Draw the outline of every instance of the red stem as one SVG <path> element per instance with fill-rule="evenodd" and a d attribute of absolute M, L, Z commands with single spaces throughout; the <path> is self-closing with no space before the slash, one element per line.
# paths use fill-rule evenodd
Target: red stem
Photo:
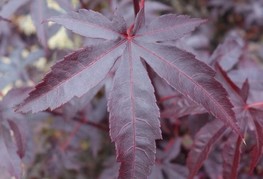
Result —
<path fill-rule="evenodd" d="M 92 126 L 96 128 L 104 131 L 108 131 L 108 128 L 104 125 L 90 121 L 86 120 L 88 119 L 83 118 L 83 119 L 79 117 L 75 117 L 74 119 L 73 117 L 73 120 L 82 124 Z M 45 111 L 48 112 L 56 116 L 61 116 L 64 115 L 60 112 L 48 110 Z"/>
<path fill-rule="evenodd" d="M 74 128 L 72 132 L 71 131 L 70 135 L 66 141 L 62 146 L 61 148 L 63 152 L 64 151 L 68 148 L 68 147 L 71 142 L 74 138 L 77 133 L 82 125 L 81 123 L 77 123 Z"/>
<path fill-rule="evenodd" d="M 140 10 L 140 0 L 133 0 L 134 7 L 135 17 L 137 14 Z"/>
<path fill-rule="evenodd" d="M 255 103 L 254 103 L 247 105 L 247 108 L 258 107 L 263 107 L 263 102 L 257 102 Z"/>
<path fill-rule="evenodd" d="M 95 127 L 95 128 L 100 129 L 104 131 L 108 131 L 108 128 L 103 125 L 101 125 L 101 124 L 86 120 L 87 119 L 76 118 L 74 118 L 72 119 L 83 124 Z"/>
<path fill-rule="evenodd" d="M 174 98 L 178 97 L 178 94 L 174 95 L 166 96 L 160 98 L 158 101 L 158 103 L 162 103 L 163 102 L 171 99 Z"/>

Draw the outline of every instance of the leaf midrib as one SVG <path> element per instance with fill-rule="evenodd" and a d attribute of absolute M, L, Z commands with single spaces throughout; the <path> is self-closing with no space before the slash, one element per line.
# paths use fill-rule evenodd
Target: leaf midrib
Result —
<path fill-rule="evenodd" d="M 130 68 L 129 72 L 130 74 L 130 98 L 132 105 L 131 103 L 132 120 L 133 140 L 133 146 L 131 146 L 133 150 L 133 154 L 132 171 L 132 178 L 135 178 L 135 155 L 137 146 L 136 145 L 136 119 L 135 110 L 135 106 L 134 99 L 135 101 L 134 94 L 134 79 L 133 75 L 134 73 L 133 68 L 133 64 L 131 48 L 131 41 L 129 41 L 127 45 L 128 50 L 129 54 L 129 59 L 126 60 L 129 60 L 129 64 Z M 127 59 L 122 59 L 125 60 Z"/>

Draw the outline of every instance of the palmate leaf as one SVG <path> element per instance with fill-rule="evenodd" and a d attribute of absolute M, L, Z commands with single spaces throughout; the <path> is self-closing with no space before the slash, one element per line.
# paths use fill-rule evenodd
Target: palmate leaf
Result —
<path fill-rule="evenodd" d="M 250 90 L 249 80 L 245 80 L 241 89 L 229 78 L 227 74 L 222 68 L 219 64 L 215 64 L 215 68 L 217 72 L 217 79 L 222 82 L 223 85 L 230 95 L 230 99 L 236 108 L 232 109 L 235 111 L 237 120 L 238 120 L 242 131 L 247 132 L 250 127 L 253 131 L 254 135 L 253 137 L 255 140 L 255 144 L 251 153 L 250 173 L 252 173 L 257 164 L 261 157 L 262 153 L 262 146 L 263 142 L 262 137 L 262 124 L 259 123 L 262 118 L 262 112 L 258 109 L 254 109 L 250 107 L 247 101 Z M 236 178 L 238 171 L 238 163 L 240 156 L 240 151 L 239 149 L 241 145 L 240 138 L 234 134 L 231 135 L 228 143 L 227 143 L 223 154 L 224 158 L 224 178 Z M 235 141 L 235 145 L 231 144 Z"/>
<path fill-rule="evenodd" d="M 72 12 L 62 16 L 51 18 L 50 20 L 60 24 L 73 31 L 94 40 L 99 39 L 99 43 L 77 51 L 65 57 L 64 59 L 53 66 L 51 71 L 36 88 L 32 91 L 27 99 L 18 107 L 18 111 L 27 112 L 37 112 L 48 108 L 55 109 L 68 101 L 75 96 L 81 96 L 102 82 L 116 63 L 118 65 L 114 79 L 113 85 L 108 103 L 108 109 L 110 113 L 110 133 L 112 140 L 116 143 L 117 159 L 121 164 L 119 178 L 145 178 L 150 174 L 150 170 L 155 160 L 155 140 L 161 138 L 159 118 L 159 110 L 157 106 L 153 87 L 146 68 L 147 64 L 163 79 L 170 85 L 184 95 L 189 97 L 197 103 L 202 105 L 206 110 L 232 128 L 236 133 L 240 134 L 239 129 L 235 121 L 232 106 L 227 97 L 225 90 L 214 78 L 215 72 L 208 66 L 200 61 L 196 60 L 194 56 L 175 47 L 162 45 L 161 41 L 176 40 L 191 32 L 196 27 L 205 21 L 198 19 L 192 19 L 187 16 L 167 15 L 157 18 L 147 26 L 144 23 L 144 9 L 142 8 L 136 18 L 135 23 L 126 29 L 126 24 L 122 17 L 116 15 L 111 21 L 100 14 L 92 11 L 84 10 L 80 10 L 77 12 Z M 105 39 L 103 43 L 101 39 Z"/>

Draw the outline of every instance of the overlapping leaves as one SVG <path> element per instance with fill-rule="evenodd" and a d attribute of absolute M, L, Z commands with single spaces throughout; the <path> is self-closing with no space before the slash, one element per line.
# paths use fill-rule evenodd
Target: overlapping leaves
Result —
<path fill-rule="evenodd" d="M 233 133 L 227 132 L 226 127 L 223 123 L 219 123 L 219 121 L 214 121 L 205 125 L 197 134 L 195 139 L 195 143 L 188 156 L 188 167 L 190 171 L 190 175 L 189 178 L 193 178 L 205 161 L 218 140 L 224 136 L 228 139 L 223 144 L 224 147 L 222 153 L 222 169 L 222 178 L 238 178 L 239 174 L 240 163 L 242 158 L 243 148 L 250 148 L 249 152 L 251 155 L 251 160 L 248 164 L 250 169 L 250 173 L 252 173 L 260 159 L 262 155 L 262 140 L 260 136 L 262 136 L 262 110 L 253 107 L 261 106 L 262 102 L 258 102 L 250 104 L 251 94 L 255 93 L 251 86 L 254 86 L 253 81 L 249 79 L 245 80 L 242 80 L 242 86 L 238 87 L 237 82 L 230 79 L 228 73 L 224 70 L 230 69 L 229 67 L 238 62 L 241 63 L 240 60 L 244 60 L 245 51 L 241 49 L 244 47 L 236 45 L 234 48 L 233 43 L 237 43 L 232 39 L 226 39 L 224 43 L 217 48 L 211 57 L 214 61 L 215 69 L 217 73 L 216 77 L 223 85 L 229 94 L 230 99 L 234 107 L 233 109 L 236 115 L 237 120 L 240 125 L 242 131 L 249 136 L 251 135 L 253 140 L 247 141 L 247 144 L 244 146 L 241 138 Z M 253 68 L 254 74 L 261 69 Z M 251 60 L 249 63 L 253 64 L 253 62 L 250 58 L 245 60 Z M 249 73 L 242 74 L 248 77 Z M 234 51 L 239 52 L 233 55 Z M 240 71 L 236 69 L 232 71 Z M 226 54 L 226 48 L 228 51 Z M 232 58 L 228 57 L 232 55 Z"/>

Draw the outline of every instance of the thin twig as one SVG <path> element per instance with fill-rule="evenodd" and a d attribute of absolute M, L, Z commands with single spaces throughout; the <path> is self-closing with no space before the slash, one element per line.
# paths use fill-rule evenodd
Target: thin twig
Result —
<path fill-rule="evenodd" d="M 108 128 L 105 126 L 101 124 L 100 124 L 90 121 L 80 118 L 76 117 L 77 118 L 73 118 L 73 120 L 81 123 L 87 125 L 95 127 L 104 131 L 108 131 Z"/>
<path fill-rule="evenodd" d="M 80 122 L 82 124 L 95 127 L 96 128 L 104 131 L 108 131 L 108 127 L 101 124 L 96 123 L 88 120 L 82 117 L 74 117 L 73 120 L 77 122 Z M 48 112 L 53 115 L 56 116 L 61 116 L 62 118 L 63 114 L 63 113 L 56 111 L 46 110 L 46 112 Z"/>

